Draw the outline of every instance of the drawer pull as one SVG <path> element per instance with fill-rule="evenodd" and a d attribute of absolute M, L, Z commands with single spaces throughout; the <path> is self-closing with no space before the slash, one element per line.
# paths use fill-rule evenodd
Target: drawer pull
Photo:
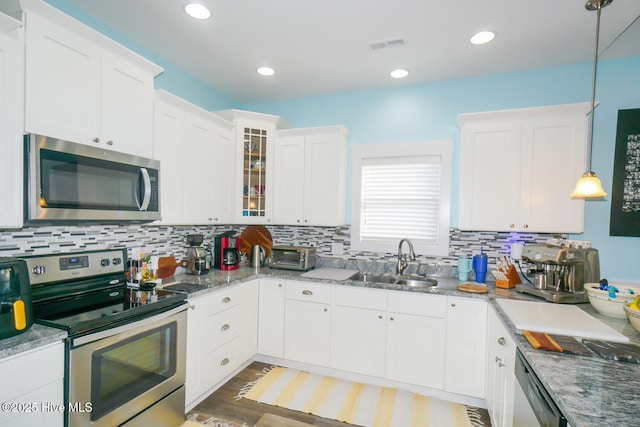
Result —
<path fill-rule="evenodd" d="M 506 343 L 506 341 L 504 337 L 500 337 L 497 341 L 500 345 L 504 346 Z"/>
<path fill-rule="evenodd" d="M 382 315 L 378 315 L 379 320 L 380 319 L 383 319 L 383 316 Z"/>
<path fill-rule="evenodd" d="M 225 358 L 220 362 L 220 366 L 224 366 L 228 364 L 231 361 L 227 358 Z"/>
<path fill-rule="evenodd" d="M 328 310 L 328 308 L 324 308 L 324 312 L 327 312 Z"/>
<path fill-rule="evenodd" d="M 223 305 L 224 304 L 231 302 L 231 298 L 229 297 L 225 297 L 222 301 Z"/>
<path fill-rule="evenodd" d="M 304 295 L 308 295 L 307 296 L 313 295 L 313 292 L 309 290 L 306 290 L 302 291 L 303 296 Z"/>
<path fill-rule="evenodd" d="M 229 324 L 225 324 L 221 327 L 221 331 L 226 331 L 230 329 L 230 325 Z"/>

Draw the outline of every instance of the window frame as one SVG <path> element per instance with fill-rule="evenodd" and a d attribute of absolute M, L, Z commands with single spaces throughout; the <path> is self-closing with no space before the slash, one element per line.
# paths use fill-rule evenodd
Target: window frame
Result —
<path fill-rule="evenodd" d="M 452 192 L 453 154 L 453 139 L 439 139 L 437 140 L 423 140 L 415 141 L 360 144 L 352 146 L 352 207 L 351 230 L 351 249 L 356 251 L 396 253 L 398 242 L 408 236 L 399 236 L 395 242 L 384 242 L 362 241 L 361 236 L 361 226 L 362 208 L 361 204 L 363 159 L 382 159 L 396 157 L 436 156 L 441 157 L 440 198 L 440 208 L 438 224 L 438 241 L 434 244 L 413 244 L 416 255 L 431 256 L 449 256 L 449 235 Z"/>

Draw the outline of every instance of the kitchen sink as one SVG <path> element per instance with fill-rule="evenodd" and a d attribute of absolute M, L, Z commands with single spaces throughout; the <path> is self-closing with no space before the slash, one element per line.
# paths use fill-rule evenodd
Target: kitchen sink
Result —
<path fill-rule="evenodd" d="M 437 281 L 433 279 L 422 278 L 420 279 L 399 279 L 394 282 L 395 284 L 410 287 L 430 287 L 437 286 Z"/>
<path fill-rule="evenodd" d="M 351 278 L 351 280 L 363 282 L 392 284 L 395 282 L 396 278 L 393 276 L 374 275 L 365 273 L 360 273 L 355 276 Z"/>
<path fill-rule="evenodd" d="M 437 281 L 433 279 L 423 278 L 399 278 L 395 276 L 373 275 L 364 273 L 360 273 L 350 279 L 350 280 L 371 283 L 395 284 L 410 287 L 432 287 L 437 285 Z"/>

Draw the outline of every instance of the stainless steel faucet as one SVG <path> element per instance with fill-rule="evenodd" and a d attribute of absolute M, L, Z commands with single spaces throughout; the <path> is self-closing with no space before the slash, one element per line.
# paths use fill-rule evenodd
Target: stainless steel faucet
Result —
<path fill-rule="evenodd" d="M 396 274 L 398 275 L 402 274 L 405 269 L 407 268 L 408 264 L 407 259 L 407 255 L 402 253 L 402 246 L 404 242 L 407 242 L 409 246 L 409 253 L 411 261 L 416 259 L 414 249 L 412 243 L 409 239 L 404 238 L 399 242 L 398 249 L 398 258 L 396 268 Z"/>

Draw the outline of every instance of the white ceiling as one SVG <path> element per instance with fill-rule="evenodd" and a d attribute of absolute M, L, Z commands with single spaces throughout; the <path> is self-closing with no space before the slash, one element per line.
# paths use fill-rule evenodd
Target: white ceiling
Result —
<path fill-rule="evenodd" d="M 212 17 L 205 21 L 193 20 L 182 11 L 187 0 L 68 0 L 78 7 L 134 41 L 180 67 L 236 101 L 244 104 L 265 101 L 313 96 L 375 88 L 382 88 L 587 62 L 593 61 L 596 13 L 584 10 L 585 0 L 444 0 L 375 0 L 197 0 L 211 8 Z M 617 40 L 603 55 L 602 60 L 640 55 L 639 37 L 617 37 L 640 16 L 640 0 L 616 0 L 602 11 L 600 41 L 601 51 Z M 490 44 L 479 46 L 471 45 L 468 40 L 475 32 L 486 29 L 497 31 L 497 38 Z M 405 37 L 406 46 L 371 51 L 369 43 Z M 254 70 L 263 65 L 273 66 L 277 73 L 271 78 L 260 77 Z M 400 81 L 390 78 L 389 72 L 395 68 L 407 68 L 410 76 Z"/>

